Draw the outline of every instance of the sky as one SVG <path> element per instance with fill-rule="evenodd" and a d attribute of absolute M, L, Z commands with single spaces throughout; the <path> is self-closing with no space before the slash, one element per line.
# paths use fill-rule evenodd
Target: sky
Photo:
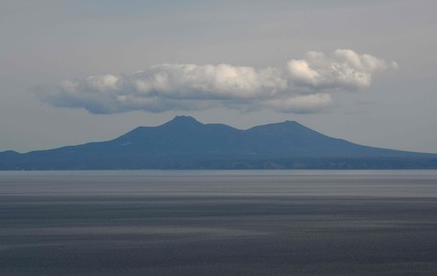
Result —
<path fill-rule="evenodd" d="M 362 0 L 265 1 L 231 0 L 215 1 L 208 0 L 130 1 L 103 0 L 85 1 L 42 0 L 38 1 L 0 0 L 0 151 L 11 150 L 25 152 L 113 139 L 139 126 L 155 126 L 165 123 L 177 115 L 189 115 L 204 123 L 224 123 L 243 130 L 261 124 L 294 120 L 326 135 L 365 145 L 404 150 L 437 153 L 437 16 L 437 1 L 431 0 Z"/>

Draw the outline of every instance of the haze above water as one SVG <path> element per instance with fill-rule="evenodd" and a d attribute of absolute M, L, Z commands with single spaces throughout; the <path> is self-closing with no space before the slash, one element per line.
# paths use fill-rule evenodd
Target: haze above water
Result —
<path fill-rule="evenodd" d="M 67 172 L 0 172 L 0 275 L 231 275 L 437 275 L 437 171 L 71 171 Z"/>

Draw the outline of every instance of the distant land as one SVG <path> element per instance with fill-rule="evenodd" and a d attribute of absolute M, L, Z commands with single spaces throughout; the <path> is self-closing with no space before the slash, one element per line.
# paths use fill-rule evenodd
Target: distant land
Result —
<path fill-rule="evenodd" d="M 188 116 L 177 116 L 172 120 L 157 127 L 139 127 L 113 140 L 101 142 L 96 142 L 47 150 L 35 151 L 21 154 L 14 151 L 0 152 L 0 170 L 107 170 L 170 169 L 437 169 L 437 154 L 420 153 L 370 147 L 356 144 L 324 135 L 293 121 L 288 121 L 257 126 L 246 130 L 237 129 L 224 124 L 203 124 Z"/>

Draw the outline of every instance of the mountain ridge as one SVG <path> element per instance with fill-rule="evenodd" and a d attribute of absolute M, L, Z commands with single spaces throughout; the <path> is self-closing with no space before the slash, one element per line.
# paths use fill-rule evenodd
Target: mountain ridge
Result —
<path fill-rule="evenodd" d="M 204 124 L 189 116 L 177 116 L 171 120 L 161 125 L 153 127 L 144 126 L 138 127 L 114 139 L 101 142 L 92 142 L 74 146 L 68 146 L 47 150 L 33 151 L 22 154 L 11 151 L 0 152 L 0 170 L 61 170 L 94 169 L 288 169 L 415 169 L 437 168 L 437 155 L 378 148 L 360 145 L 341 139 L 330 137 L 309 128 L 295 121 L 287 121 L 256 126 L 245 130 L 238 129 L 224 124 Z"/>

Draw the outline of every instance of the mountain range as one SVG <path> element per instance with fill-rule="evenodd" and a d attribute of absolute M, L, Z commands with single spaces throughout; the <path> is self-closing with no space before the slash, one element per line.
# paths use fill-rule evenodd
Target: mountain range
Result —
<path fill-rule="evenodd" d="M 417 153 L 365 146 L 326 136 L 294 121 L 288 121 L 257 126 L 246 130 L 237 129 L 224 124 L 203 124 L 188 116 L 177 116 L 172 120 L 157 127 L 139 127 L 113 140 L 101 142 L 96 142 L 47 150 L 33 151 L 21 154 L 13 151 L 0 152 L 0 170 L 78 170 L 129 169 L 432 169 L 437 168 L 437 154 Z"/>

